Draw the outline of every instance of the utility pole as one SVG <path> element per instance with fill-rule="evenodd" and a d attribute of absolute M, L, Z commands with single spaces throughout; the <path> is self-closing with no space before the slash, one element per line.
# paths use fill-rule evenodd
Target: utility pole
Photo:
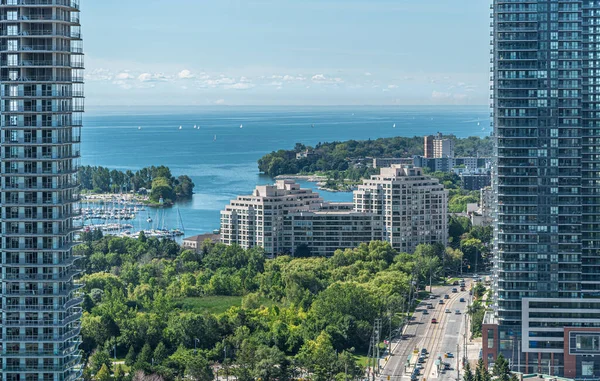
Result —
<path fill-rule="evenodd" d="M 518 365 L 517 372 L 521 372 L 520 367 L 521 350 L 520 348 L 521 344 L 520 345 L 520 340 L 518 340 Z"/>
<path fill-rule="evenodd" d="M 461 344 L 457 343 L 457 348 L 456 363 L 457 377 L 457 381 L 460 381 L 460 366 L 459 362 L 460 354 L 460 345 Z"/>

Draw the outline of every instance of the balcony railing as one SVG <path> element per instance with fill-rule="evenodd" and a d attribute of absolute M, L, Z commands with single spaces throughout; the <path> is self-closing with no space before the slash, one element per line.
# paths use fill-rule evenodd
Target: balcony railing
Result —
<path fill-rule="evenodd" d="M 82 271 L 76 270 L 65 271 L 65 272 L 50 274 L 16 274 L 6 273 L 2 275 L 2 279 L 7 280 L 18 280 L 41 281 L 64 281 L 69 279 L 79 274 Z"/>
<path fill-rule="evenodd" d="M 2 144 L 7 145 L 34 145 L 53 144 L 57 145 L 64 144 L 74 144 L 81 143 L 81 139 L 78 135 L 69 139 L 62 138 L 32 138 L 24 139 L 26 138 L 10 139 L 2 139 Z"/>
<path fill-rule="evenodd" d="M 72 8 L 79 9 L 79 0 L 1 0 L 0 5 L 9 5 L 14 6 L 12 5 L 31 6 L 43 6 L 45 5 L 50 6 L 54 5 L 55 6 L 63 6 Z"/>
<path fill-rule="evenodd" d="M 31 305 L 20 304 L 16 305 L 6 305 L 4 306 L 7 311 L 52 311 L 56 312 L 65 311 L 74 306 L 79 305 L 83 302 L 83 298 L 78 297 L 69 300 L 69 301 L 62 305 L 45 304 Z"/>
<path fill-rule="evenodd" d="M 52 319 L 30 320 L 4 320 L 2 324 L 6 327 L 11 326 L 37 327 L 63 327 L 80 319 L 82 314 L 81 312 L 77 312 L 64 319 L 55 321 Z"/>

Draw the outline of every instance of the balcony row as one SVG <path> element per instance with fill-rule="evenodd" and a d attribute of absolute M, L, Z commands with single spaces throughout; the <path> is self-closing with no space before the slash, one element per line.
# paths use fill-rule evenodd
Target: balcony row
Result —
<path fill-rule="evenodd" d="M 2 274 L 2 279 L 6 281 L 9 280 L 36 281 L 46 281 L 65 282 L 71 280 L 75 276 L 79 275 L 82 272 L 78 270 L 71 270 L 60 273 L 48 274 L 12 274 L 8 273 Z"/>
<path fill-rule="evenodd" d="M 72 83 L 84 83 L 84 76 L 49 76 L 41 75 L 36 77 L 18 77 L 14 79 L 8 76 L 0 76 L 0 82 L 19 83 L 29 83 L 27 84 L 36 83 L 55 83 L 59 82 Z"/>
<path fill-rule="evenodd" d="M 19 62 L 11 62 L 4 60 L 0 60 L 0 66 L 5 67 L 13 68 L 26 67 L 62 67 L 80 69 L 84 69 L 84 62 L 66 62 L 50 60 L 22 60 Z"/>
<path fill-rule="evenodd" d="M 77 345 L 73 345 L 64 350 L 49 351 L 41 350 L 10 350 L 0 351 L 0 358 L 22 358 L 26 357 L 39 358 L 51 358 L 53 357 L 60 358 L 72 355 L 75 355 L 79 353 L 79 349 Z M 80 342 L 77 340 L 77 344 Z"/>
<path fill-rule="evenodd" d="M 13 160 L 13 161 L 18 160 L 29 161 L 27 160 L 46 161 L 58 160 L 71 159 L 75 159 L 80 158 L 80 153 L 81 152 L 77 151 L 71 154 L 59 155 L 58 154 L 54 155 L 46 155 L 42 154 L 38 155 L 34 154 L 27 155 L 23 154 L 10 154 L 10 152 L 6 153 L 1 159 L 8 161 Z"/>
<path fill-rule="evenodd" d="M 80 91 L 64 92 L 66 91 L 58 92 L 59 91 L 51 92 L 41 92 L 43 91 L 35 92 L 28 92 L 20 91 L 16 93 L 11 93 L 2 95 L 2 98 L 6 99 L 29 98 L 77 98 L 84 97 L 84 91 Z"/>
<path fill-rule="evenodd" d="M 5 146 L 21 145 L 25 145 L 29 146 L 34 145 L 55 145 L 74 144 L 81 143 L 81 136 L 75 136 L 70 138 L 32 138 L 2 139 L 1 143 Z"/>
<path fill-rule="evenodd" d="M 78 11 L 80 7 L 80 0 L 2 0 L 0 3 L 0 7 L 13 6 L 58 6 L 70 8 L 74 10 Z"/>
<path fill-rule="evenodd" d="M 19 177 L 38 177 L 40 176 L 49 177 L 67 175 L 72 174 L 76 174 L 79 170 L 76 168 L 64 169 L 60 170 L 50 169 L 36 169 L 38 168 L 27 170 L 21 168 L 17 169 L 8 168 L 3 171 L 0 174 L 1 177 L 15 176 L 16 175 Z"/>
<path fill-rule="evenodd" d="M 38 229 L 28 230 L 24 229 L 10 230 L 1 235 L 8 238 L 13 237 L 29 237 L 33 235 L 37 237 L 41 237 L 46 236 L 50 237 L 57 236 L 64 236 L 82 229 L 78 227 L 69 227 L 71 228 L 55 229 Z M 7 249 L 21 249 L 20 245 L 19 247 L 7 247 Z M 50 264 L 46 266 L 51 266 Z"/>
<path fill-rule="evenodd" d="M 1 112 L 5 114 L 22 113 L 26 113 L 30 112 L 37 113 L 61 113 L 80 112 L 84 112 L 84 106 L 60 107 L 55 106 L 51 107 L 45 107 L 41 106 L 33 107 L 26 107 L 22 106 L 20 107 L 2 107 Z"/>
<path fill-rule="evenodd" d="M 77 321 L 81 318 L 82 313 L 79 311 L 62 320 L 45 319 L 35 320 L 28 320 L 24 319 L 20 320 L 10 320 L 6 319 L 2 321 L 2 325 L 5 327 L 66 327 L 67 325 Z"/>
<path fill-rule="evenodd" d="M 77 297 L 69 300 L 65 303 L 63 305 L 53 304 L 8 304 L 4 306 L 6 311 L 10 311 L 33 312 L 67 312 L 71 308 L 79 305 L 83 303 L 83 298 Z"/>
<path fill-rule="evenodd" d="M 60 206 L 66 204 L 70 204 L 80 202 L 82 198 L 78 195 L 71 198 L 63 198 L 46 200 L 30 199 L 9 199 L 4 201 L 3 207 L 9 207 L 16 206 L 14 207 L 39 206 Z"/>
<path fill-rule="evenodd" d="M 55 215 L 51 214 L 43 214 L 36 216 L 27 216 L 23 214 L 19 214 L 14 216 L 10 215 L 7 211 L 7 216 L 3 219 L 7 222 L 59 222 L 64 221 L 78 217 L 81 217 L 82 214 L 79 212 L 60 214 Z"/>
<path fill-rule="evenodd" d="M 80 333 L 80 327 L 76 327 L 78 328 L 73 329 L 62 335 L 43 334 L 35 335 L 11 335 L 7 334 L 3 337 L 4 341 L 19 342 L 62 342 L 79 335 Z"/>

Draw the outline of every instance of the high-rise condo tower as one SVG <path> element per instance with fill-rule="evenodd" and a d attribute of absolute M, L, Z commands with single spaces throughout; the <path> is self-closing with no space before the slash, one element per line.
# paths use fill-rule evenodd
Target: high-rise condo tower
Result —
<path fill-rule="evenodd" d="M 83 54 L 78 0 L 0 0 L 0 90 L 1 158 L 0 162 L 1 284 L 0 360 L 2 381 L 68 381 L 80 378 L 81 372 L 79 348 L 80 338 L 81 299 L 78 293 L 80 286 L 74 279 L 78 274 L 77 259 L 72 252 L 76 230 L 72 219 L 77 215 L 78 189 L 77 176 L 80 154 L 80 131 L 82 124 L 83 100 Z"/>
<path fill-rule="evenodd" d="M 493 311 L 485 316 L 483 330 L 483 357 L 492 363 L 500 353 L 510 358 L 512 370 L 527 373 L 541 373 L 576 378 L 600 377 L 600 0 L 494 0 L 492 7 L 492 88 L 494 135 L 496 140 L 496 166 L 493 182 L 495 194 L 495 240 L 494 244 Z"/>

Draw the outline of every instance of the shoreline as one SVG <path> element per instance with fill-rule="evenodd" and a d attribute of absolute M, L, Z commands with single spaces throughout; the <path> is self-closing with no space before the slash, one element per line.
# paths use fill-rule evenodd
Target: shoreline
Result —
<path fill-rule="evenodd" d="M 317 175 L 279 175 L 274 177 L 275 180 L 302 180 L 315 183 L 317 184 L 317 189 L 320 190 L 333 193 L 351 193 L 353 190 L 344 190 L 328 188 L 324 186 L 324 185 L 327 180 L 327 176 Z"/>

